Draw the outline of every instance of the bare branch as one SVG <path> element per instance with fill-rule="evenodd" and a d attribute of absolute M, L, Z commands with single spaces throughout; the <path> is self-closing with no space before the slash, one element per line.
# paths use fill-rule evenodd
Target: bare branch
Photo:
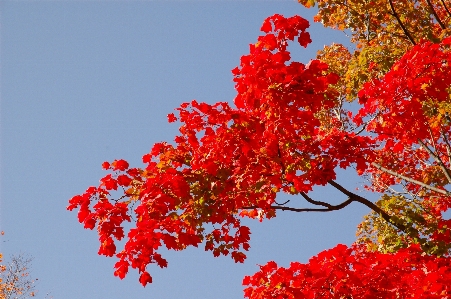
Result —
<path fill-rule="evenodd" d="M 365 123 L 360 130 L 355 133 L 355 135 L 359 135 L 361 133 L 366 129 L 367 125 L 367 123 Z"/>
<path fill-rule="evenodd" d="M 420 181 L 407 177 L 383 167 L 378 164 L 373 162 L 371 165 L 380 170 L 396 177 L 412 183 L 423 187 L 441 194 L 447 195 L 451 195 L 448 191 L 434 187 Z"/>
<path fill-rule="evenodd" d="M 329 208 L 297 208 L 281 206 L 270 206 L 271 209 L 286 211 L 301 212 L 327 212 L 339 210 L 344 208 L 354 201 L 351 199 L 349 199 L 338 205 L 332 205 L 331 204 Z M 242 209 L 257 209 L 260 207 L 256 206 L 249 206 L 245 207 L 240 208 Z"/>
<path fill-rule="evenodd" d="M 410 235 L 417 237 L 419 234 L 417 230 L 413 228 L 409 228 L 402 224 L 392 220 L 390 215 L 376 205 L 370 201 L 360 196 L 349 191 L 337 183 L 331 180 L 328 183 L 344 194 L 348 196 L 347 200 L 337 205 L 332 205 L 324 202 L 318 201 L 312 199 L 306 194 L 302 192 L 301 195 L 309 202 L 316 205 L 320 205 L 326 208 L 297 208 L 281 206 L 270 206 L 271 209 L 286 211 L 301 212 L 329 212 L 343 209 L 344 208 L 353 202 L 358 202 L 368 207 L 376 213 L 380 215 L 383 219 L 400 230 Z M 247 207 L 243 207 L 240 209 L 258 209 L 258 206 L 248 206 Z"/>
<path fill-rule="evenodd" d="M 339 210 L 344 208 L 354 201 L 351 199 L 349 199 L 338 205 L 331 205 L 329 206 L 331 207 L 322 209 L 306 208 L 299 208 L 283 207 L 275 206 L 277 207 L 271 206 L 271 208 L 282 210 L 292 211 L 299 212 L 309 211 L 312 212 L 327 212 Z"/>
<path fill-rule="evenodd" d="M 330 209 L 331 207 L 332 209 L 332 205 L 329 204 L 325 202 L 319 201 L 314 200 L 307 195 L 306 193 L 302 192 L 299 194 L 310 203 L 316 205 L 318 205 L 326 207 Z"/>
<path fill-rule="evenodd" d="M 278 203 L 276 200 L 275 202 L 278 206 L 282 206 L 290 202 L 290 200 L 288 200 L 283 203 Z"/>
<path fill-rule="evenodd" d="M 0 278 L 2 281 L 3 287 L 0 291 L 0 295 L 6 296 L 3 298 L 10 298 L 19 299 L 24 298 L 33 297 L 35 293 L 35 285 L 36 279 L 30 278 L 29 274 L 31 267 L 32 258 L 21 255 L 11 256 L 11 260 L 8 264 L 4 265 L 4 268 L 0 272 Z"/>
<path fill-rule="evenodd" d="M 358 135 L 363 132 L 366 128 L 369 122 L 370 122 L 375 119 L 378 115 L 378 114 L 374 115 L 373 117 L 363 124 L 362 128 L 361 128 L 354 134 Z M 354 130 L 358 128 L 357 126 L 356 128 L 352 129 Z"/>
<path fill-rule="evenodd" d="M 365 205 L 378 214 L 387 222 L 391 224 L 400 230 L 410 234 L 411 233 L 417 236 L 419 235 L 418 231 L 412 228 L 408 229 L 405 225 L 395 222 L 391 218 L 391 216 L 372 202 L 356 194 L 349 191 L 339 184 L 331 180 L 327 182 L 338 190 L 344 194 L 348 196 L 349 200 L 358 202 Z"/>

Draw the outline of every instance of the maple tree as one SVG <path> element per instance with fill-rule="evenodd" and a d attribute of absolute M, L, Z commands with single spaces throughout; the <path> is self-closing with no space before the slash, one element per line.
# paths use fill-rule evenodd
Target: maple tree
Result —
<path fill-rule="evenodd" d="M 439 42 L 450 34 L 451 17 L 450 4 L 443 0 L 297 0 L 306 7 L 318 6 L 318 12 L 314 19 L 325 26 L 345 31 L 350 34 L 351 41 L 358 49 L 354 51 L 340 44 L 334 44 L 326 47 L 319 53 L 318 58 L 330 65 L 331 69 L 341 75 L 340 88 L 341 96 L 349 100 L 354 100 L 365 82 L 373 78 L 378 78 L 390 70 L 394 62 L 398 60 L 414 45 L 424 40 Z"/>
<path fill-rule="evenodd" d="M 123 279 L 131 266 L 141 273 L 139 280 L 144 286 L 153 280 L 146 268 L 152 263 L 165 268 L 168 263 L 158 250 L 163 246 L 174 251 L 203 244 L 214 256 L 229 255 L 237 262 L 243 262 L 249 249 L 250 229 L 240 222 L 245 217 L 262 220 L 275 217 L 278 210 L 297 212 L 327 212 L 343 209 L 353 202 L 360 202 L 372 211 L 359 226 L 357 242 L 350 247 L 339 245 L 312 258 L 308 264 L 293 263 L 286 269 L 272 262 L 260 267 L 260 272 L 244 278 L 245 298 L 445 298 L 451 294 L 451 221 L 443 215 L 451 206 L 451 194 L 447 187 L 451 181 L 450 102 L 451 38 L 445 38 L 447 25 L 436 25 L 449 17 L 446 5 L 440 11 L 436 3 L 431 3 L 425 15 L 434 9 L 437 17 L 429 23 L 418 16 L 417 23 L 406 23 L 417 3 L 397 1 L 402 16 L 396 12 L 393 1 L 389 0 L 388 9 L 376 12 L 376 2 L 356 2 L 359 10 L 345 1 L 319 1 L 319 19 L 326 25 L 352 29 L 359 50 L 352 53 L 342 45 L 332 45 L 319 52 L 318 58 L 305 64 L 291 60 L 288 47 L 293 40 L 305 48 L 311 42 L 308 21 L 298 16 L 286 18 L 278 14 L 265 19 L 261 29 L 264 34 L 250 48 L 250 53 L 241 57 L 240 65 L 232 71 L 237 93 L 233 106 L 225 101 L 213 104 L 193 102 L 181 104 L 176 114 L 168 114 L 168 122 L 181 122 L 180 133 L 172 143 L 158 142 L 142 159 L 145 167 L 133 168 L 123 159 L 103 163 L 103 168 L 109 172 L 96 187 L 89 187 L 85 192 L 70 199 L 68 210 L 78 209 L 78 220 L 88 229 L 97 228 L 100 242 L 99 254 L 118 258 L 114 274 Z M 345 188 L 337 182 L 337 168 L 348 169 L 368 179 L 367 190 L 383 193 L 381 199 L 375 203 Z M 312 187 L 330 185 L 348 199 L 335 205 L 311 197 Z M 276 201 L 278 193 L 299 195 L 310 207 L 300 208 Z M 345 109 L 345 100 L 358 102 L 360 108 L 355 114 Z M 416 37 L 411 34 L 418 28 L 429 28 Z M 125 238 L 124 249 L 117 250 L 116 243 Z M 367 23 L 362 22 L 361 11 L 369 14 Z"/>
<path fill-rule="evenodd" d="M 429 73 L 420 73 L 424 70 L 418 68 L 412 74 L 413 67 L 392 66 L 403 57 L 405 63 L 433 68 L 441 68 L 440 60 L 432 61 L 421 61 L 424 57 L 438 53 L 433 49 L 423 50 L 421 54 L 414 51 L 406 54 L 415 45 L 428 41 L 439 43 L 449 36 L 450 16 L 449 4 L 442 0 L 374 1 L 298 0 L 307 7 L 318 5 L 318 12 L 314 19 L 332 28 L 344 30 L 351 34 L 351 41 L 355 44 L 357 49 L 352 51 L 340 44 L 331 45 L 318 52 L 317 58 L 327 63 L 331 71 L 339 74 L 341 79 L 335 87 L 338 95 L 337 99 L 340 106 L 345 101 L 354 101 L 358 97 L 358 92 L 365 93 L 365 85 L 375 79 L 383 84 L 391 80 L 392 88 L 399 84 L 420 84 L 422 90 L 428 87 L 428 76 L 435 76 L 435 70 L 428 69 Z M 437 213 L 430 213 L 431 205 L 436 204 L 436 209 L 445 211 L 446 207 L 440 207 L 440 200 L 436 198 L 432 204 L 429 197 L 436 196 L 430 187 L 443 187 L 450 182 L 449 169 L 449 156 L 450 150 L 447 132 L 449 101 L 445 94 L 449 92 L 447 83 L 442 81 L 443 85 L 436 85 L 436 90 L 443 93 L 440 97 L 423 94 L 419 102 L 414 101 L 418 107 L 404 106 L 415 91 L 409 90 L 396 94 L 391 89 L 384 90 L 399 98 L 405 96 L 404 101 L 392 107 L 390 120 L 385 113 L 385 119 L 378 122 L 387 129 L 374 131 L 381 136 L 379 141 L 383 142 L 383 135 L 392 133 L 388 129 L 395 121 L 410 122 L 406 127 L 399 127 L 399 139 L 394 138 L 383 148 L 379 149 L 379 161 L 371 166 L 378 167 L 371 177 L 374 190 L 389 193 L 383 196 L 378 204 L 384 206 L 384 210 L 393 212 L 393 217 L 398 217 L 419 228 L 422 234 L 431 234 L 437 231 L 445 235 L 448 223 L 439 223 L 439 218 L 434 219 Z M 359 238 L 358 242 L 370 244 L 385 252 L 399 249 L 404 243 L 395 229 L 380 218 L 376 213 L 371 213 L 358 229 Z M 438 244 L 429 244 L 428 251 L 445 252 L 450 246 L 448 240 L 444 240 Z M 410 135 L 409 130 L 413 128 L 423 131 L 422 135 Z M 404 107 L 420 112 L 420 104 L 425 114 L 417 119 L 418 113 L 413 113 Z M 393 141 L 397 142 L 396 152 L 403 152 L 398 155 L 391 154 Z M 403 193 L 390 187 L 395 183 L 401 183 Z M 381 108 L 386 102 L 381 101 L 381 95 L 375 95 Z M 446 197 L 441 200 L 447 201 L 448 193 L 441 190 L 440 194 Z M 397 81 L 392 76 L 407 76 Z M 409 138 L 420 142 L 411 144 Z M 414 147 L 407 149 L 402 144 Z M 429 164 L 429 159 L 435 162 Z"/>

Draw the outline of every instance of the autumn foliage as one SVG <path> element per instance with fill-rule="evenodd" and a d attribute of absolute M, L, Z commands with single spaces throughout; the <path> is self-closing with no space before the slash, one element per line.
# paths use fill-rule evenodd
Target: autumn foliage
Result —
<path fill-rule="evenodd" d="M 237 262 L 243 262 L 249 249 L 250 230 L 240 222 L 243 217 L 260 219 L 276 217 L 277 210 L 297 212 L 333 211 L 345 208 L 354 201 L 367 206 L 371 212 L 359 226 L 357 243 L 350 247 L 340 245 L 316 255 L 307 264 L 293 263 L 287 268 L 278 267 L 274 261 L 260 267 L 260 271 L 244 279 L 246 298 L 448 298 L 451 294 L 451 270 L 450 265 L 451 221 L 442 215 L 451 207 L 450 193 L 446 188 L 451 182 L 450 108 L 451 64 L 450 39 L 418 40 L 405 46 L 396 59 L 383 65 L 376 60 L 370 66 L 376 73 L 359 78 L 365 82 L 354 85 L 352 93 L 346 93 L 357 77 L 350 74 L 354 57 L 343 45 L 328 46 L 306 65 L 292 60 L 288 48 L 294 42 L 305 48 L 311 42 L 308 21 L 298 16 L 286 18 L 275 14 L 264 21 L 258 41 L 250 46 L 249 54 L 242 56 L 238 67 L 232 70 L 237 94 L 232 105 L 226 102 L 212 104 L 193 102 L 182 104 L 175 114 L 168 114 L 169 122 L 180 122 L 181 126 L 173 144 L 164 142 L 155 144 L 143 158 L 144 168 L 133 168 L 123 159 L 102 163 L 108 173 L 96 187 L 89 187 L 85 192 L 70 199 L 68 210 L 78 209 L 78 220 L 88 229 L 97 229 L 100 242 L 99 254 L 117 258 L 114 275 L 124 279 L 130 267 L 141 272 L 140 281 L 144 286 L 153 281 L 147 269 L 152 263 L 165 268 L 168 263 L 160 253 L 161 247 L 178 250 L 201 245 L 215 256 L 229 255 Z M 367 190 L 383 193 L 376 204 L 346 189 L 337 182 L 337 168 L 347 169 L 368 178 Z M 313 187 L 329 185 L 348 198 L 336 206 L 309 196 Z M 304 198 L 309 207 L 300 208 L 277 202 L 275 197 L 282 192 Z M 344 109 L 346 101 L 356 100 L 360 106 L 356 114 Z M 125 238 L 125 246 L 118 250 L 116 242 Z M 371 43 L 360 42 L 362 48 L 373 49 Z M 344 63 L 332 63 L 333 54 Z M 326 12 L 320 10 L 319 18 L 325 18 Z M 340 16 L 336 10 L 330 16 Z"/>
<path fill-rule="evenodd" d="M 36 279 L 31 278 L 30 275 L 31 259 L 21 255 L 14 256 L 7 262 L 3 261 L 4 257 L 0 252 L 0 299 L 15 299 L 36 297 L 35 285 Z M 0 235 L 3 236 L 5 232 L 1 231 Z"/>
<path fill-rule="evenodd" d="M 292 262 L 288 268 L 278 267 L 274 261 L 260 267 L 260 271 L 252 276 L 244 277 L 243 284 L 249 286 L 244 290 L 246 298 L 387 298 L 447 298 L 451 290 L 450 283 L 451 279 L 450 258 L 437 258 L 433 256 L 424 256 L 422 250 L 417 246 L 399 250 L 396 254 L 384 254 L 376 252 L 368 252 L 365 248 L 356 246 L 349 248 L 344 245 L 339 245 L 331 249 L 326 250 L 309 260 L 307 264 Z"/>

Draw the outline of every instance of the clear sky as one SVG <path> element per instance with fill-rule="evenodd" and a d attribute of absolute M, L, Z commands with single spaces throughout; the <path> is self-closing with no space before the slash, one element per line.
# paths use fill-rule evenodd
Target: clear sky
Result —
<path fill-rule="evenodd" d="M 256 41 L 262 21 L 276 12 L 288 16 L 299 14 L 312 22 L 314 10 L 306 10 L 294 1 L 277 1 L 0 1 L 1 47 L 1 179 L 0 229 L 6 232 L 0 243 L 0 251 L 6 255 L 24 253 L 34 257 L 32 275 L 38 278 L 39 299 L 49 291 L 54 298 L 76 299 L 163 298 L 242 298 L 242 278 L 257 271 L 257 265 L 273 260 L 287 267 L 290 261 L 307 261 L 309 257 L 338 243 L 351 244 L 355 237 L 355 228 L 368 210 L 355 204 L 342 211 L 324 214 L 279 213 L 276 219 L 264 222 L 248 222 L 252 232 L 250 250 L 245 264 L 235 264 L 230 257 L 215 258 L 201 248 L 165 253 L 170 265 L 167 269 L 149 268 L 155 282 L 144 289 L 139 283 L 137 273 L 133 271 L 122 281 L 112 275 L 115 259 L 97 256 L 98 244 L 96 231 L 85 231 L 77 221 L 76 213 L 66 211 L 67 199 L 98 183 L 103 174 L 101 162 L 124 158 L 134 166 L 141 166 L 141 157 L 158 141 L 171 141 L 177 131 L 177 124 L 168 124 L 165 116 L 181 103 L 194 99 L 207 102 L 232 101 L 235 95 L 230 69 L 238 65 L 240 56 L 248 53 L 248 45 Z M 323 29 L 321 24 L 312 24 L 310 31 L 313 42 L 307 49 L 295 48 L 296 57 L 307 63 L 323 45 L 348 40 L 342 32 Z M 343 199 L 338 193 L 319 188 L 314 198 L 336 202 Z M 336 181 L 347 186 L 358 186 L 363 180 L 345 172 Z"/>

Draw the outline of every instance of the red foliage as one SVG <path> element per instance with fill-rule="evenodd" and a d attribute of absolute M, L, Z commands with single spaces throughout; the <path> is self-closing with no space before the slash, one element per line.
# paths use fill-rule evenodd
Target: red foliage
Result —
<path fill-rule="evenodd" d="M 451 258 L 441 258 L 434 256 L 425 256 L 421 249 L 416 246 L 400 250 L 393 254 L 383 254 L 375 252 L 367 252 L 364 248 L 355 246 L 350 248 L 344 245 L 338 245 L 332 249 L 326 250 L 311 258 L 307 264 L 292 262 L 288 268 L 280 267 L 274 262 L 270 262 L 260 267 L 260 271 L 251 276 L 246 276 L 243 281 L 243 285 L 248 286 L 244 291 L 245 297 L 250 299 L 267 298 L 326 298 L 358 298 L 365 299 L 382 298 L 386 299 L 405 298 L 448 298 L 451 294 Z"/>
<path fill-rule="evenodd" d="M 443 102 L 449 95 L 439 91 L 450 84 L 449 54 L 445 50 L 447 40 L 441 45 L 424 43 L 414 48 L 381 80 L 368 83 L 359 95 L 363 106 L 354 120 L 359 126 L 369 117 L 368 129 L 375 134 L 364 136 L 343 129 L 343 124 L 336 118 L 328 116 L 337 104 L 335 90 L 329 87 L 339 80 L 337 75 L 329 72 L 326 64 L 314 59 L 307 65 L 291 61 L 287 43 L 296 39 L 304 48 L 311 40 L 307 32 L 308 22 L 299 16 L 288 18 L 276 14 L 265 20 L 261 29 L 264 33 L 241 60 L 240 66 L 232 70 L 237 94 L 234 100 L 235 108 L 222 101 L 212 105 L 194 101 L 180 105 L 177 115 L 168 114 L 168 122 L 181 121 L 180 135 L 175 137 L 175 146 L 164 142 L 155 144 L 149 153 L 143 156 L 144 168 L 133 168 L 124 160 L 103 163 L 102 168 L 113 171 L 100 180 L 100 186 L 88 188 L 84 194 L 75 196 L 69 202 L 68 210 L 78 209 L 78 219 L 87 229 L 97 227 L 100 243 L 99 255 L 118 257 L 115 275 L 124 279 L 130 266 L 141 273 L 139 281 L 144 285 L 153 281 L 146 268 L 151 263 L 165 268 L 168 262 L 158 253 L 161 246 L 177 251 L 202 244 L 216 256 L 230 254 L 235 262 L 243 262 L 249 249 L 250 229 L 240 223 L 241 217 L 270 218 L 276 215 L 272 207 L 278 192 L 293 194 L 311 191 L 313 186 L 324 185 L 336 178 L 336 168 L 354 165 L 358 173 L 378 174 L 385 185 L 391 185 L 393 178 L 379 172 L 372 162 L 402 160 L 404 164 L 396 165 L 401 174 L 416 175 L 408 168 L 416 165 L 412 156 L 424 155 L 424 150 L 417 146 L 419 140 L 428 137 L 421 121 L 427 123 L 438 140 L 441 133 L 434 126 L 423 104 L 433 98 Z M 450 281 L 449 259 L 422 255 L 415 246 L 391 255 L 366 252 L 359 247 L 347 248 L 342 245 L 321 253 L 306 265 L 294 263 L 288 268 L 279 268 L 273 261 L 261 267 L 261 271 L 245 279 L 244 284 L 249 286 L 244 293 L 250 298 L 352 298 L 401 298 L 416 287 L 417 294 L 436 299 L 450 291 L 446 283 Z M 124 248 L 117 253 L 115 241 L 125 238 L 123 222 L 131 222 L 135 222 L 127 234 Z M 444 196 L 438 214 L 451 206 Z M 448 241 L 450 236 L 442 233 L 436 237 Z"/>

